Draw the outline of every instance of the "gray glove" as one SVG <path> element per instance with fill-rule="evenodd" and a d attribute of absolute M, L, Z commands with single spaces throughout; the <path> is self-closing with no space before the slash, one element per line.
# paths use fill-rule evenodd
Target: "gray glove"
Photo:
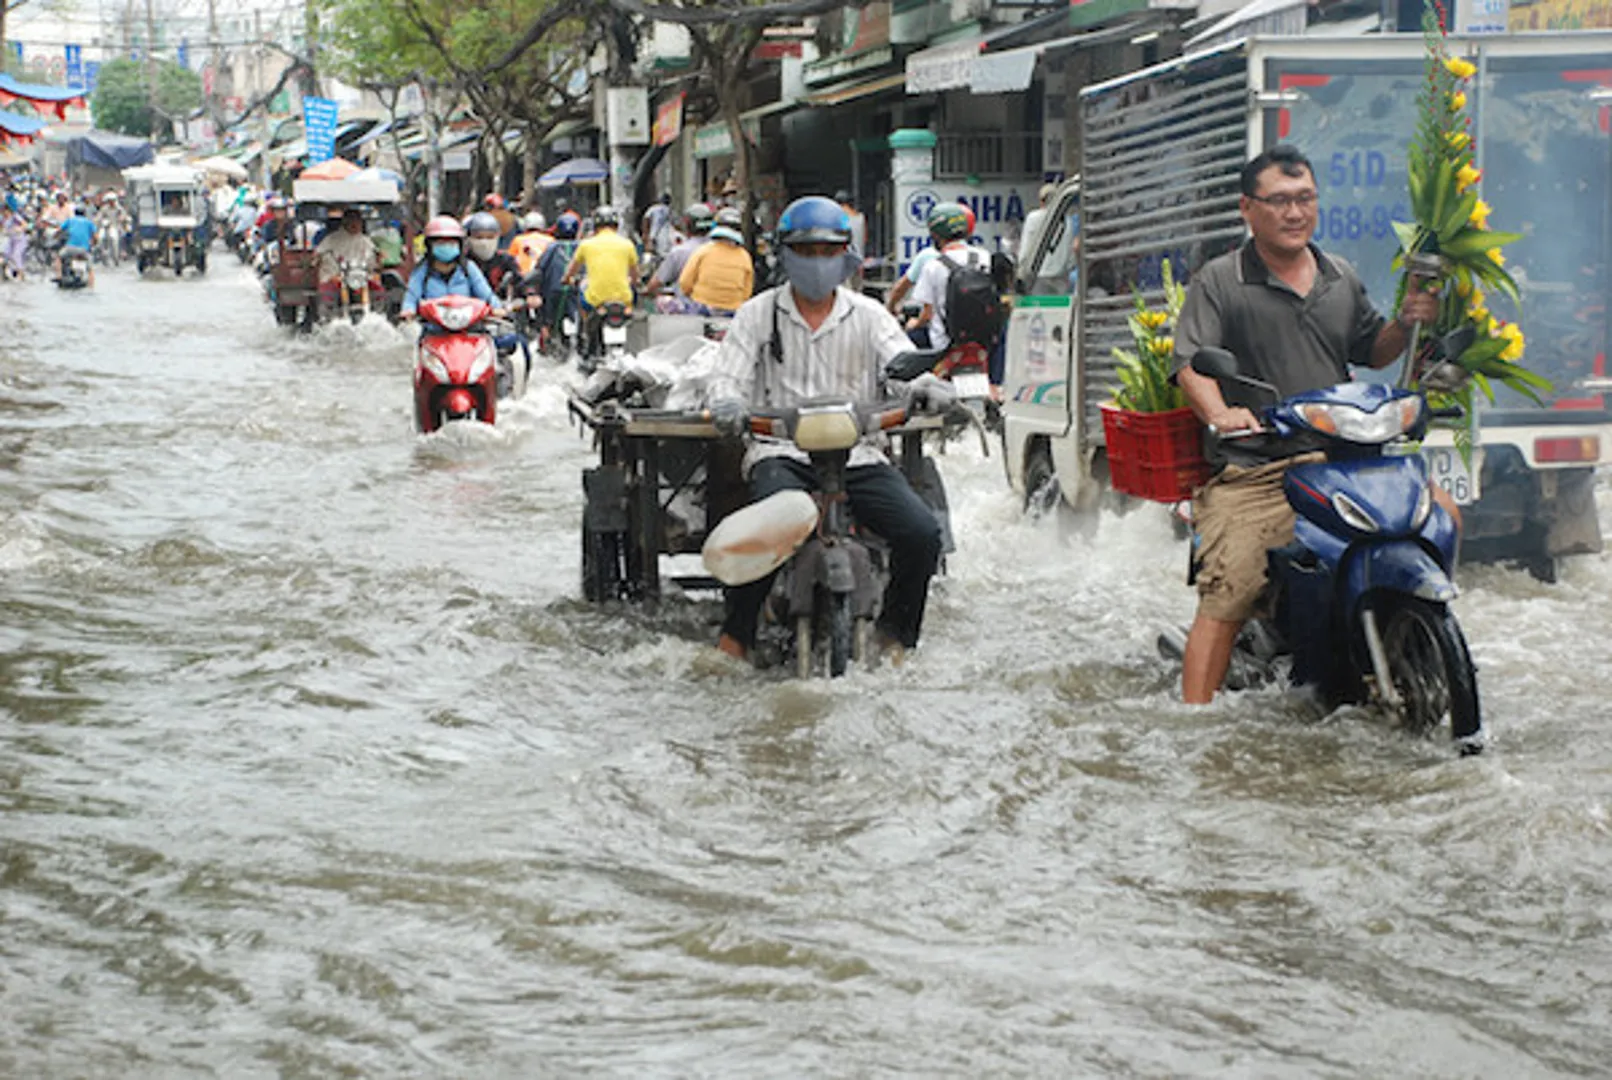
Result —
<path fill-rule="evenodd" d="M 736 438 L 741 436 L 747 431 L 749 419 L 748 406 L 744 401 L 734 398 L 724 398 L 711 402 L 708 409 L 712 424 L 721 435 Z"/>
<path fill-rule="evenodd" d="M 956 391 L 952 384 L 940 378 L 931 372 L 926 372 L 911 381 L 908 385 L 907 403 L 910 411 L 937 415 L 947 412 L 957 401 Z"/>

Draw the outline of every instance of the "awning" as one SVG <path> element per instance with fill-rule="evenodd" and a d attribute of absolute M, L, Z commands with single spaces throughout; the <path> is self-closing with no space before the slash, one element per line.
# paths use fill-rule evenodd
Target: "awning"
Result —
<path fill-rule="evenodd" d="M 22 100 L 38 108 L 48 107 L 54 112 L 58 120 L 65 120 L 67 105 L 74 104 L 80 107 L 85 106 L 87 91 L 82 89 L 53 87 L 48 85 L 24 83 L 7 74 L 0 74 L 0 106 L 11 104 L 14 100 Z"/>
<path fill-rule="evenodd" d="M 1203 49 L 1255 34 L 1303 35 L 1307 20 L 1307 0 L 1253 0 L 1241 8 L 1226 15 L 1208 28 L 1188 40 L 1183 46 L 1183 51 Z"/>
<path fill-rule="evenodd" d="M 1056 51 L 1102 45 L 1129 38 L 1141 28 L 1145 20 L 1133 19 L 1119 25 L 1072 35 L 1014 49 L 974 57 L 968 85 L 972 92 L 979 94 L 992 93 L 1022 92 L 1030 88 L 1036 64 L 1043 55 Z"/>
<path fill-rule="evenodd" d="M 903 73 L 897 73 L 846 86 L 836 87 L 810 94 L 805 98 L 804 103 L 816 107 L 836 105 L 870 95 L 902 88 L 908 77 Z"/>
<path fill-rule="evenodd" d="M 28 143 L 40 132 L 46 128 L 47 124 L 43 120 L 0 109 L 0 142 L 15 140 L 20 143 Z"/>
<path fill-rule="evenodd" d="M 354 141 L 349 149 L 355 149 L 375 140 L 390 130 L 392 126 L 392 120 L 383 120 L 374 127 Z"/>
<path fill-rule="evenodd" d="M 906 58 L 903 80 L 907 93 L 915 95 L 962 88 L 969 85 L 973 62 L 985 47 L 984 35 L 974 35 L 965 39 L 917 51 Z"/>

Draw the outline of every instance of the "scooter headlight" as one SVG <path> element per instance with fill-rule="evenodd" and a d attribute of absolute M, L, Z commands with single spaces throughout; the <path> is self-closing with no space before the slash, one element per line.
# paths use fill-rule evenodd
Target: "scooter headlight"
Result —
<path fill-rule="evenodd" d="M 1297 412 L 1306 425 L 1320 433 L 1355 443 L 1376 444 L 1387 442 L 1412 429 L 1420 419 L 1423 406 L 1421 397 L 1412 396 L 1389 401 L 1369 412 L 1353 406 L 1339 403 L 1310 403 L 1299 406 Z"/>
<path fill-rule="evenodd" d="M 1337 492 L 1331 498 L 1331 506 L 1349 526 L 1361 532 L 1374 533 L 1379 531 L 1380 527 L 1373 517 L 1353 499 L 1343 492 Z"/>
<path fill-rule="evenodd" d="M 493 367 L 495 356 L 495 351 L 489 338 L 486 343 L 477 350 L 476 357 L 472 363 L 468 377 L 469 383 L 475 383 L 485 376 Z"/>

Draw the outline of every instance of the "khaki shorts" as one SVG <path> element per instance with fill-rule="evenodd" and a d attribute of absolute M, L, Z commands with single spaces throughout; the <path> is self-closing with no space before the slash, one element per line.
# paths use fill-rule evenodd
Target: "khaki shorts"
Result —
<path fill-rule="evenodd" d="M 1260 465 L 1245 467 L 1229 465 L 1197 492 L 1192 506 L 1197 537 L 1195 560 L 1200 615 L 1227 622 L 1242 622 L 1261 614 L 1267 583 L 1267 550 L 1293 541 L 1295 517 L 1282 489 L 1286 471 L 1294 465 L 1323 459 L 1322 454 L 1308 454 Z"/>

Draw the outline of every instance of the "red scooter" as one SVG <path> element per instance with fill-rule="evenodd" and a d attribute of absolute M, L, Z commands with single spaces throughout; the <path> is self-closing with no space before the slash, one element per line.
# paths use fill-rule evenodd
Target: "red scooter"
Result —
<path fill-rule="evenodd" d="M 480 299 L 451 295 L 420 303 L 418 311 L 422 326 L 414 372 L 414 395 L 416 426 L 420 433 L 437 432 L 448 420 L 473 419 L 489 424 L 495 423 L 497 404 L 497 353 L 493 336 L 481 327 L 494 309 Z"/>

